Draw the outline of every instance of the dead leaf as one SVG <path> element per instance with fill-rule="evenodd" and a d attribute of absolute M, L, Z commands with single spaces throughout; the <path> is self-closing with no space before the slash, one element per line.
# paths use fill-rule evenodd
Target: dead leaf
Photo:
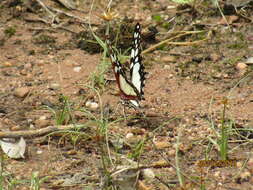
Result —
<path fill-rule="evenodd" d="M 21 158 L 25 158 L 24 155 L 26 147 L 26 143 L 22 136 L 18 142 L 15 141 L 15 139 L 7 138 L 3 138 L 5 139 L 0 140 L 1 147 L 4 153 L 6 153 L 10 158 L 14 158 L 16 159 Z"/>
<path fill-rule="evenodd" d="M 169 164 L 168 163 L 168 162 L 164 160 L 160 160 L 152 163 L 152 167 L 157 168 L 163 167 L 167 167 L 171 165 Z"/>
<path fill-rule="evenodd" d="M 162 149 L 170 147 L 170 144 L 166 141 L 159 141 L 161 142 L 156 142 L 154 143 L 157 149 Z"/>
<path fill-rule="evenodd" d="M 225 21 L 224 16 L 218 23 L 218 24 L 225 25 L 228 23 L 228 24 L 232 24 L 233 23 L 239 19 L 239 17 L 235 15 L 230 15 L 232 16 L 228 16 L 226 17 L 227 21 L 226 23 L 226 19 Z"/>

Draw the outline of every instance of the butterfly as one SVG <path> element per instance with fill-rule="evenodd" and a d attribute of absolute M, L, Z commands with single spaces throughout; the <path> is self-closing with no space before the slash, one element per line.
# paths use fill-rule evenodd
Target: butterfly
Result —
<path fill-rule="evenodd" d="M 111 46 L 111 45 L 108 39 L 106 42 L 109 50 L 109 54 L 111 61 L 114 73 L 120 93 L 121 98 L 125 101 L 126 101 L 130 102 L 132 106 L 136 108 L 140 107 L 139 101 L 144 100 L 145 100 L 144 96 L 144 92 L 143 89 L 145 85 L 145 81 L 147 72 L 143 71 L 146 69 L 142 63 L 141 50 L 141 27 L 139 23 L 137 23 L 135 27 L 133 35 L 133 39 L 130 58 L 130 74 L 129 72 L 130 77 L 128 78 L 126 73 L 126 69 L 120 62 L 118 58 L 116 53 Z"/>

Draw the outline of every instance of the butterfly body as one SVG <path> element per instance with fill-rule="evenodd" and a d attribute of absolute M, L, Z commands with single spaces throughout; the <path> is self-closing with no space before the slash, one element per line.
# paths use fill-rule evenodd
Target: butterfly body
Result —
<path fill-rule="evenodd" d="M 148 73 L 144 72 L 144 68 L 145 69 L 141 61 L 142 61 L 141 52 L 140 42 L 141 38 L 140 33 L 140 25 L 138 22 L 135 27 L 135 30 L 133 36 L 133 42 L 131 51 L 130 68 L 130 78 L 128 79 L 126 74 L 126 70 L 123 66 L 118 59 L 117 55 L 111 47 L 110 43 L 107 40 L 107 43 L 109 47 L 109 52 L 113 68 L 113 69 L 120 93 L 121 99 L 129 101 L 133 105 L 136 107 L 139 107 L 139 101 L 144 100 L 144 94 L 143 89 L 145 85 L 145 75 Z"/>

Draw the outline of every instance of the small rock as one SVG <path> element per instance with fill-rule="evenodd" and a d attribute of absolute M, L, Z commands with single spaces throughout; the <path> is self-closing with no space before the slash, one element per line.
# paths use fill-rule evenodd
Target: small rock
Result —
<path fill-rule="evenodd" d="M 214 173 L 214 176 L 218 178 L 219 176 L 220 178 L 220 171 L 218 171 Z"/>
<path fill-rule="evenodd" d="M 243 63 L 239 63 L 236 65 L 236 69 L 240 71 L 243 70 L 245 70 L 247 68 L 247 64 Z"/>
<path fill-rule="evenodd" d="M 60 88 L 60 84 L 56 83 L 52 83 L 51 85 L 50 83 L 49 89 L 54 90 L 58 90 Z"/>
<path fill-rule="evenodd" d="M 13 64 L 9 62 L 4 62 L 3 65 L 5 67 L 9 67 L 13 66 Z"/>
<path fill-rule="evenodd" d="M 36 128 L 41 128 L 49 126 L 50 123 L 49 120 L 41 119 L 39 119 L 35 121 L 35 124 Z"/>
<path fill-rule="evenodd" d="M 14 95 L 17 97 L 23 98 L 24 97 L 29 93 L 30 89 L 27 87 L 19 87 L 21 88 L 16 88 L 14 91 Z"/>
<path fill-rule="evenodd" d="M 79 67 L 74 67 L 73 70 L 75 72 L 80 72 L 81 68 L 82 67 L 77 66 Z"/>
<path fill-rule="evenodd" d="M 175 172 L 175 169 L 173 167 L 169 167 L 168 170 L 169 173 L 171 173 Z"/>
<path fill-rule="evenodd" d="M 36 154 L 38 154 L 38 155 L 43 153 L 43 151 L 41 150 L 37 150 Z"/>
<path fill-rule="evenodd" d="M 39 120 L 46 120 L 48 118 L 45 116 L 40 116 Z"/>
<path fill-rule="evenodd" d="M 133 137 L 135 135 L 132 133 L 127 133 L 125 138 L 128 139 Z"/>
<path fill-rule="evenodd" d="M 166 65 L 165 64 L 164 69 L 169 70 L 171 69 L 170 65 Z"/>
<path fill-rule="evenodd" d="M 85 105 L 87 107 L 93 110 L 95 110 L 99 107 L 98 103 L 89 101 L 87 101 Z"/>
<path fill-rule="evenodd" d="M 142 172 L 142 176 L 143 174 L 144 179 L 150 180 L 155 178 L 155 175 L 153 171 L 149 168 L 145 169 L 143 169 Z"/>
<path fill-rule="evenodd" d="M 246 172 L 242 172 L 240 176 L 242 180 L 246 181 L 249 180 L 250 176 L 251 178 L 251 173 L 248 171 L 244 171 Z"/>
<path fill-rule="evenodd" d="M 176 149 L 172 149 L 168 151 L 168 155 L 171 156 L 175 156 L 176 151 L 174 150 Z"/>
<path fill-rule="evenodd" d="M 244 165 L 243 164 L 242 162 L 237 162 L 236 166 L 238 167 L 236 168 L 240 168 Z"/>
<path fill-rule="evenodd" d="M 138 136 L 135 135 L 131 137 L 131 135 L 129 135 L 128 138 L 125 138 L 125 142 L 130 144 L 134 144 L 138 142 L 139 140 L 143 139 L 143 136 L 138 135 Z"/>

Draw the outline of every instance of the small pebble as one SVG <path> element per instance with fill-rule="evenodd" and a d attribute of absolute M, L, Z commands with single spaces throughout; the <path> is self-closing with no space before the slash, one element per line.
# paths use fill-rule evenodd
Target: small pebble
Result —
<path fill-rule="evenodd" d="M 247 67 L 248 66 L 244 63 L 239 63 L 236 65 L 236 69 L 240 71 L 246 69 Z"/>
<path fill-rule="evenodd" d="M 25 97 L 29 92 L 31 90 L 27 87 L 19 87 L 21 88 L 16 88 L 14 91 L 14 95 L 17 97 L 21 98 Z"/>
<path fill-rule="evenodd" d="M 52 85 L 51 83 L 49 89 L 56 90 L 58 90 L 60 88 L 60 84 L 56 83 L 52 83 Z"/>
<path fill-rule="evenodd" d="M 43 153 L 43 151 L 41 150 L 37 150 L 36 154 L 38 154 L 38 155 Z"/>
<path fill-rule="evenodd" d="M 5 67 L 9 67 L 13 66 L 13 64 L 9 62 L 4 62 L 3 65 Z"/>
<path fill-rule="evenodd" d="M 166 65 L 165 64 L 164 69 L 170 70 L 171 69 L 170 65 Z"/>
<path fill-rule="evenodd" d="M 220 171 L 218 171 L 214 173 L 215 178 L 216 177 L 220 177 Z"/>
<path fill-rule="evenodd" d="M 128 139 L 133 137 L 135 135 L 132 133 L 127 133 L 125 138 Z"/>
<path fill-rule="evenodd" d="M 74 67 L 73 70 L 75 72 L 80 72 L 81 68 L 82 67 L 77 66 L 79 67 Z"/>
<path fill-rule="evenodd" d="M 240 179 L 247 180 L 251 177 L 251 175 L 249 171 L 244 171 L 246 172 L 242 172 L 240 176 L 242 178 Z"/>
<path fill-rule="evenodd" d="M 42 120 L 46 120 L 47 117 L 45 116 L 40 116 L 40 118 L 38 119 Z"/>
<path fill-rule="evenodd" d="M 170 156 L 174 156 L 176 152 L 174 149 L 172 149 L 168 151 L 168 155 Z"/>
<path fill-rule="evenodd" d="M 39 119 L 35 121 L 35 124 L 36 128 L 43 128 L 49 126 L 50 122 L 49 120 L 43 120 Z"/>
<path fill-rule="evenodd" d="M 238 167 L 236 168 L 241 168 L 243 164 L 242 162 L 237 162 L 236 166 Z"/>
<path fill-rule="evenodd" d="M 87 101 L 85 105 L 87 107 L 93 110 L 95 110 L 99 107 L 98 103 L 89 101 Z"/>
<path fill-rule="evenodd" d="M 142 172 L 142 176 L 143 174 L 144 179 L 150 180 L 155 178 L 155 175 L 153 171 L 149 168 L 145 169 L 143 169 Z"/>

